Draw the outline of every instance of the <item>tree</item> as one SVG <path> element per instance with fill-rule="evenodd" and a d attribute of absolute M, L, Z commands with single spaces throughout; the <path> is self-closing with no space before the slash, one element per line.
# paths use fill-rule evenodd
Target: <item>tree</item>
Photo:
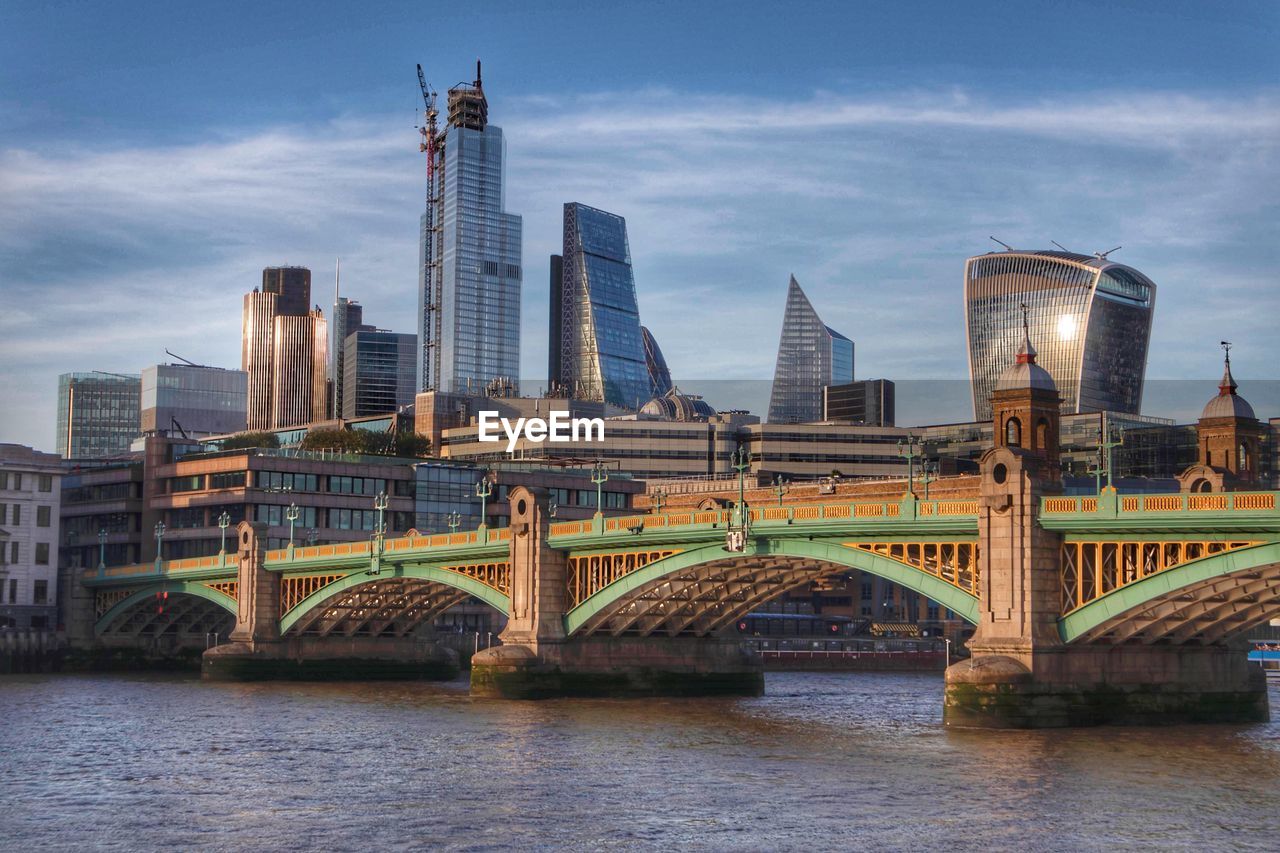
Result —
<path fill-rule="evenodd" d="M 431 455 L 432 447 L 430 437 L 414 431 L 396 432 L 395 439 L 395 456 L 410 458 L 425 458 Z"/>
<path fill-rule="evenodd" d="M 270 432 L 254 431 L 238 433 L 223 440 L 221 444 L 221 450 L 267 448 L 279 448 L 280 444 L 277 435 Z"/>
<path fill-rule="evenodd" d="M 309 431 L 300 444 L 301 450 L 315 451 L 319 450 L 357 454 L 365 452 L 366 448 L 364 440 L 357 432 L 338 429 L 314 429 Z"/>

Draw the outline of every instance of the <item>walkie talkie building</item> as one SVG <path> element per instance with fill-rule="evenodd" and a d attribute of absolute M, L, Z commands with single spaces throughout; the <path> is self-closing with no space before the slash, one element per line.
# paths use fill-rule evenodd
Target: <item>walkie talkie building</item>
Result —
<path fill-rule="evenodd" d="M 976 421 L 991 419 L 990 396 L 1002 371 L 1013 361 L 1022 338 L 1023 304 L 1027 305 L 1031 339 L 1038 352 L 1038 363 L 1052 375 L 1063 401 L 1063 413 L 1106 411 L 1140 414 L 1145 370 L 1157 285 L 1136 269 L 1110 261 L 1103 255 L 1089 256 L 1060 251 L 1004 251 L 972 257 L 966 261 L 964 293 L 970 375 Z"/>

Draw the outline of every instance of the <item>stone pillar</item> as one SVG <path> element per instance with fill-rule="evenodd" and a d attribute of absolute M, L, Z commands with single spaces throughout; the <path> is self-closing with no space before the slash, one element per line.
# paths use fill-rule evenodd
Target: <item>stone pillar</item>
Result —
<path fill-rule="evenodd" d="M 279 578 L 265 569 L 265 541 L 267 529 L 266 523 L 242 521 L 236 528 L 238 565 L 237 599 L 238 603 L 236 624 L 229 637 L 232 643 L 245 643 L 252 647 L 259 643 L 279 642 L 280 585 Z"/>
<path fill-rule="evenodd" d="M 737 638 L 637 637 L 565 637 L 569 564 L 567 556 L 549 545 L 548 495 L 545 490 L 520 487 L 511 490 L 511 613 L 499 645 L 480 651 L 471 660 L 471 687 L 473 695 L 501 698 L 544 698 L 568 696 L 701 695 L 717 694 L 758 695 L 763 689 L 763 670 L 758 656 L 745 652 Z"/>

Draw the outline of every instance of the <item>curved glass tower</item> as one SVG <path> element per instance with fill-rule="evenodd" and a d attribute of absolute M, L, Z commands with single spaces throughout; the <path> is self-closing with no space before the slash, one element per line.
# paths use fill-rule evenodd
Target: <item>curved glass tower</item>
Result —
<path fill-rule="evenodd" d="M 560 294 L 561 311 L 558 376 L 553 377 L 566 391 L 581 399 L 601 401 L 636 410 L 653 396 L 640 322 L 624 218 L 576 202 L 565 204 Z"/>
<path fill-rule="evenodd" d="M 820 421 L 823 417 L 823 390 L 825 386 L 843 384 L 853 381 L 854 345 L 852 341 L 824 324 L 793 275 L 789 281 L 787 300 L 771 395 L 768 423 L 807 423 Z"/>
<path fill-rule="evenodd" d="M 971 257 L 966 261 L 964 294 L 970 375 L 976 421 L 991 419 L 990 396 L 1003 369 L 1013 361 L 1022 338 L 1022 303 L 1028 306 L 1031 339 L 1038 352 L 1038 363 L 1052 375 L 1063 401 L 1063 413 L 1106 411 L 1140 414 L 1145 368 L 1157 285 L 1136 269 L 1098 257 L 1059 251 L 1005 251 Z"/>
<path fill-rule="evenodd" d="M 642 325 L 641 331 L 647 367 L 649 374 L 652 397 L 661 397 L 672 390 L 673 384 L 670 371 L 658 343 L 648 328 Z"/>

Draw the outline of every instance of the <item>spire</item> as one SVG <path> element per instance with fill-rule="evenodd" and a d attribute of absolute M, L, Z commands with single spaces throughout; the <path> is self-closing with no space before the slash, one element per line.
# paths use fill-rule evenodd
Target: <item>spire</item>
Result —
<path fill-rule="evenodd" d="M 1236 395 L 1238 386 L 1231 373 L 1230 366 L 1230 359 L 1229 355 L 1232 343 L 1225 341 L 1219 343 L 1223 347 L 1225 355 L 1224 360 L 1224 373 L 1219 386 L 1219 396 L 1223 396 Z"/>
<path fill-rule="evenodd" d="M 1016 364 L 1035 364 L 1037 353 L 1030 341 L 1029 332 L 1029 309 L 1026 303 L 1021 303 L 1021 308 L 1023 315 L 1024 340 L 1017 354 Z"/>

